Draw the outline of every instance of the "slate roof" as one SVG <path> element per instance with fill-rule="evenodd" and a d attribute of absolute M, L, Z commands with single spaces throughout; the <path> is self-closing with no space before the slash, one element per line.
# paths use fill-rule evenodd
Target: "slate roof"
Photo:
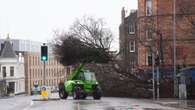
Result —
<path fill-rule="evenodd" d="M 4 43 L 4 46 L 1 52 L 0 58 L 16 58 L 16 55 L 14 51 L 11 43 L 9 37 L 8 37 Z"/>

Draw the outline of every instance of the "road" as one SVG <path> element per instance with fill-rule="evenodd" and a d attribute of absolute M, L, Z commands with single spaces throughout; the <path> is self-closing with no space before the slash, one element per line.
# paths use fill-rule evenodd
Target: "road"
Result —
<path fill-rule="evenodd" d="M 85 100 L 73 100 L 72 97 L 70 97 L 66 100 L 62 100 L 56 99 L 58 100 L 39 101 L 32 101 L 34 100 L 41 99 L 41 96 L 30 96 L 20 95 L 22 96 L 17 96 L 8 98 L 0 99 L 0 110 L 179 110 L 178 108 L 170 107 L 157 103 L 151 100 L 145 99 L 122 98 L 106 97 L 104 97 L 100 100 L 93 100 L 93 98 L 91 97 L 89 97 Z M 52 94 L 52 99 L 57 98 L 58 98 L 57 94 Z M 181 107 L 180 107 L 180 110 L 187 110 Z"/>

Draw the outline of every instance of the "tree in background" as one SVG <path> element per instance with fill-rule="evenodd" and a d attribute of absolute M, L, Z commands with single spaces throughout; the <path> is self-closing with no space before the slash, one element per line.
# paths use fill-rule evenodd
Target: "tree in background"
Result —
<path fill-rule="evenodd" d="M 77 19 L 70 28 L 68 32 L 62 33 L 57 33 L 56 31 L 56 36 L 57 36 L 52 43 L 53 43 L 53 50 L 56 57 L 62 64 L 66 66 L 69 65 L 73 65 L 81 63 L 88 63 L 92 62 L 99 63 L 106 63 L 112 59 L 111 55 L 109 53 L 111 43 L 113 39 L 113 36 L 111 32 L 108 28 L 106 28 L 102 19 L 97 19 L 97 20 L 91 17 L 84 17 L 81 19 Z"/>

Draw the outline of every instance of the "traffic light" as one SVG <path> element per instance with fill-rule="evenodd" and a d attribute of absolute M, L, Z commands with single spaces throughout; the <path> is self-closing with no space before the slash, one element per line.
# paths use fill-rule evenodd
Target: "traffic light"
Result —
<path fill-rule="evenodd" d="M 48 47 L 44 45 L 42 46 L 41 47 L 41 61 L 47 61 L 48 59 Z"/>

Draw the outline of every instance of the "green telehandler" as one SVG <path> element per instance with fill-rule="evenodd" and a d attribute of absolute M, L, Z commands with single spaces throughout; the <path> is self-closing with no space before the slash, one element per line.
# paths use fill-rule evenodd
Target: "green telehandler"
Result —
<path fill-rule="evenodd" d="M 98 100 L 99 99 L 101 98 L 102 94 L 102 92 L 98 82 L 96 80 L 95 75 L 94 73 L 89 71 L 89 70 L 83 70 L 84 64 L 80 64 L 77 68 L 75 68 L 64 82 L 59 83 L 59 97 L 62 99 L 67 99 L 68 95 L 72 95 L 73 97 L 73 99 L 85 99 L 88 95 L 92 95 L 94 99 Z"/>

